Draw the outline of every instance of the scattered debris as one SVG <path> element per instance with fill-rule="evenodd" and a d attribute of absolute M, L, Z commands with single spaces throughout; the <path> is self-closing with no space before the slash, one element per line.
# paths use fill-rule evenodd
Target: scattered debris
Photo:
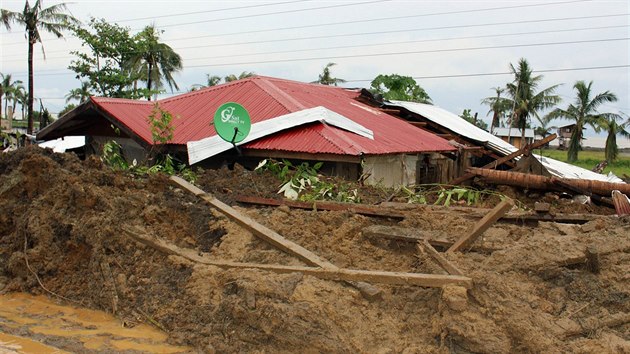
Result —
<path fill-rule="evenodd" d="M 615 208 L 617 216 L 630 215 L 630 198 L 623 194 L 617 190 L 612 190 L 612 198 Z"/>

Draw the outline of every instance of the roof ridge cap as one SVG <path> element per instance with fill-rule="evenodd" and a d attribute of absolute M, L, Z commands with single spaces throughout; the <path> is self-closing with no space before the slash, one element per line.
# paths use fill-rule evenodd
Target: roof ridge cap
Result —
<path fill-rule="evenodd" d="M 294 112 L 306 109 L 306 107 L 298 101 L 288 94 L 279 88 L 274 84 L 267 79 L 262 77 L 258 77 L 258 80 L 252 80 L 253 83 L 268 94 L 275 100 L 291 112 Z"/>

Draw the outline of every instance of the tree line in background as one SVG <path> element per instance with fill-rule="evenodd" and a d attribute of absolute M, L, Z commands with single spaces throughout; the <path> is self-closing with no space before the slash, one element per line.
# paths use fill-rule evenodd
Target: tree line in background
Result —
<path fill-rule="evenodd" d="M 540 125 L 535 129 L 535 133 L 544 136 L 549 135 L 552 127 L 548 126 L 553 119 L 565 119 L 576 123 L 569 141 L 567 155 L 567 161 L 572 162 L 577 161 L 579 152 L 582 148 L 583 132 L 587 125 L 592 127 L 596 132 L 606 131 L 607 135 L 605 150 L 605 157 L 608 162 L 613 162 L 618 156 L 618 148 L 615 136 L 620 135 L 629 138 L 630 118 L 623 122 L 623 117 L 619 114 L 607 112 L 599 112 L 599 108 L 606 103 L 616 102 L 617 98 L 615 94 L 608 91 L 596 94 L 592 89 L 593 82 L 578 81 L 574 84 L 575 96 L 574 103 L 569 104 L 565 109 L 556 107 L 563 101 L 555 92 L 559 85 L 555 85 L 542 89 L 538 89 L 543 75 L 533 75 L 533 70 L 527 61 L 521 58 L 516 66 L 510 63 L 510 69 L 514 77 L 513 81 L 508 83 L 503 88 L 499 87 L 493 88 L 495 95 L 484 99 L 480 102 L 490 107 L 488 114 L 492 113 L 490 132 L 496 127 L 505 126 L 516 128 L 521 131 L 521 139 L 524 140 L 525 128 L 530 128 L 532 118 L 536 118 Z M 541 115 L 542 111 L 552 110 L 545 115 Z"/>
<path fill-rule="evenodd" d="M 72 51 L 75 58 L 70 65 L 81 85 L 66 95 L 67 106 L 61 111 L 60 116 L 76 107 L 71 101 L 85 102 L 91 95 L 109 97 L 152 100 L 168 86 L 172 91 L 179 88 L 172 75 L 183 69 L 182 58 L 168 45 L 160 41 L 161 32 L 153 26 L 147 26 L 136 34 L 131 34 L 129 28 L 94 18 L 85 26 L 66 12 L 68 7 L 63 3 L 44 8 L 39 0 L 32 7 L 27 0 L 22 12 L 1 11 L 1 23 L 9 30 L 14 23 L 24 28 L 28 42 L 28 90 L 20 80 L 13 81 L 10 74 L 0 74 L 0 114 L 2 114 L 2 98 L 4 98 L 5 116 L 13 120 L 14 112 L 10 114 L 7 109 L 9 103 L 13 103 L 13 112 L 18 103 L 22 106 L 22 118 L 26 107 L 28 122 L 28 133 L 33 133 L 33 91 L 34 83 L 33 60 L 33 47 L 38 42 L 42 44 L 40 32 L 45 30 L 61 39 L 64 31 L 71 31 L 89 51 Z M 576 127 L 569 141 L 568 152 L 568 162 L 576 161 L 583 137 L 583 129 L 590 125 L 596 132 L 607 131 L 606 158 L 610 163 L 618 157 L 617 135 L 629 137 L 630 119 L 624 121 L 621 115 L 613 113 L 601 113 L 597 110 L 602 104 L 617 101 L 617 97 L 609 91 L 596 94 L 592 91 L 592 82 L 577 81 L 574 86 L 576 93 L 575 102 L 564 109 L 555 107 L 561 103 L 561 98 L 555 92 L 559 85 L 539 89 L 543 75 L 535 75 L 527 60 L 521 58 L 516 66 L 509 64 L 514 79 L 503 87 L 493 88 L 495 95 L 480 101 L 491 108 L 488 114 L 492 113 L 490 133 L 494 128 L 508 126 L 520 130 L 522 140 L 534 117 L 540 125 L 536 129 L 536 133 L 543 136 L 550 134 L 550 122 L 555 119 L 567 119 L 575 122 Z M 394 74 L 376 76 L 370 83 L 370 92 L 387 100 L 411 101 L 428 104 L 432 103 L 430 96 L 412 77 Z M 254 72 L 243 71 L 240 75 L 231 74 L 224 77 L 207 74 L 206 85 L 194 84 L 190 91 L 255 76 Z M 332 75 L 331 68 L 337 64 L 332 62 L 325 66 L 315 83 L 336 86 L 347 81 Z M 469 108 L 459 116 L 477 126 L 487 130 L 487 123 L 472 114 Z M 549 110 L 548 114 L 541 116 L 541 112 Z"/>

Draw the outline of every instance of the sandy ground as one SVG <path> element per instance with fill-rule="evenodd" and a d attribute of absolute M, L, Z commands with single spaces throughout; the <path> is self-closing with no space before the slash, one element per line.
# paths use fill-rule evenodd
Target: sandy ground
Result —
<path fill-rule="evenodd" d="M 257 238 L 163 177 L 135 178 L 108 170 L 96 158 L 81 162 L 75 157 L 32 148 L 0 156 L 0 288 L 3 293 L 22 292 L 41 294 L 86 308 L 108 311 L 129 326 L 151 324 L 164 329 L 171 344 L 188 346 L 202 352 L 285 352 L 474 353 L 545 352 L 598 353 L 630 353 L 630 326 L 626 320 L 606 326 L 606 322 L 630 315 L 630 218 L 596 220 L 582 226 L 544 222 L 535 227 L 497 223 L 478 242 L 499 249 L 489 253 L 466 252 L 445 256 L 475 283 L 472 289 L 381 285 L 382 298 L 369 300 L 347 283 L 324 280 L 298 273 L 276 274 L 261 270 L 223 269 L 199 264 L 138 244 L 123 233 L 123 227 L 142 227 L 148 234 L 219 260 L 304 266 L 300 260 L 281 252 Z M 445 274 L 441 268 L 410 243 L 365 238 L 362 232 L 368 226 L 379 225 L 412 228 L 424 233 L 454 240 L 471 228 L 475 221 L 456 211 L 438 212 L 428 207 L 406 211 L 402 221 L 336 212 L 235 206 L 240 211 L 342 268 Z M 231 203 L 230 196 L 244 191 L 252 195 L 273 196 L 277 186 L 269 178 L 238 169 L 206 172 L 199 181 L 202 188 Z M 590 271 L 588 264 L 574 261 L 583 258 L 587 247 L 599 254 L 599 272 Z M 13 335 L 13 328 L 0 321 L 0 331 Z M 235 175 L 245 176 L 240 185 L 229 184 Z M 48 339 L 56 344 L 64 342 L 53 336 Z M 383 197 L 374 192 L 373 201 Z M 28 331 L 19 335 L 36 335 Z"/>

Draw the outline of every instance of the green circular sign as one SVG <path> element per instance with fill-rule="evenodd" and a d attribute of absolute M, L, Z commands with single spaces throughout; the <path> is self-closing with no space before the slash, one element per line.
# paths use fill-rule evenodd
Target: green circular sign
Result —
<path fill-rule="evenodd" d="M 243 141 L 249 134 L 251 127 L 251 122 L 249 114 L 243 106 L 237 103 L 229 102 L 220 106 L 215 113 L 214 118 L 214 126 L 217 133 L 223 140 L 232 143 L 237 143 Z"/>

